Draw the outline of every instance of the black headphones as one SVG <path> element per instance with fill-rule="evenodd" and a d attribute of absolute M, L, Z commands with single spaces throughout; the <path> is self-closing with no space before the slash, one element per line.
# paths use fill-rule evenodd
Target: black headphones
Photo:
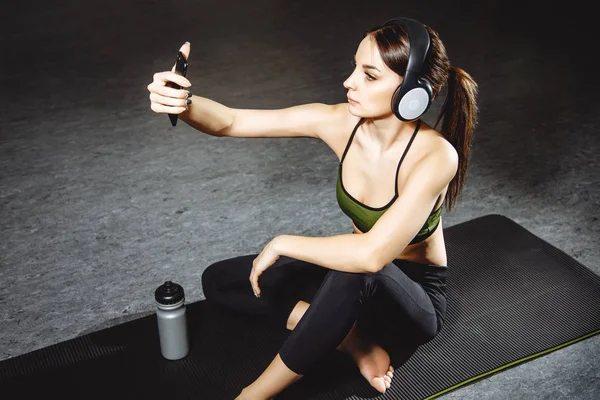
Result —
<path fill-rule="evenodd" d="M 413 19 L 407 18 L 396 18 L 386 22 L 383 26 L 395 24 L 402 26 L 408 34 L 410 45 L 410 52 L 405 75 L 403 81 L 393 94 L 391 102 L 391 107 L 393 112 L 400 120 L 407 121 L 412 121 L 421 117 L 429 108 L 432 102 L 433 92 L 431 83 L 426 79 L 420 76 L 430 47 L 430 37 L 426 28 L 419 22 Z"/>

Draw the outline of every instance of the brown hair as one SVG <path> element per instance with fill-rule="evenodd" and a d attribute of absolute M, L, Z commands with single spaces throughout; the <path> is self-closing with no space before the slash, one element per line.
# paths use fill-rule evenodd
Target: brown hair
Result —
<path fill-rule="evenodd" d="M 447 210 L 451 210 L 457 199 L 461 195 L 466 175 L 474 129 L 477 123 L 477 98 L 478 88 L 476 83 L 468 73 L 461 69 L 451 66 L 444 46 L 437 33 L 429 27 L 425 26 L 429 33 L 431 41 L 430 47 L 421 76 L 427 79 L 431 83 L 433 91 L 433 101 L 440 92 L 444 84 L 447 83 L 447 94 L 434 126 L 434 130 L 443 118 L 441 133 L 453 146 L 457 151 L 459 159 L 457 172 L 449 185 L 445 200 Z M 375 40 L 383 62 L 393 71 L 403 77 L 406 71 L 410 48 L 409 38 L 405 30 L 400 25 L 394 24 L 374 27 L 365 32 L 363 37 L 369 36 Z"/>

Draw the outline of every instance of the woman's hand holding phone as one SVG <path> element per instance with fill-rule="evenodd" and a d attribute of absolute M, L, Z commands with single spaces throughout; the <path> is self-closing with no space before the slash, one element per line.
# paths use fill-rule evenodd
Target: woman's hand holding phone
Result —
<path fill-rule="evenodd" d="M 188 89 L 192 84 L 185 76 L 187 69 L 187 62 L 190 52 L 190 43 L 186 42 L 181 47 L 177 56 L 176 62 L 171 71 L 166 71 L 158 72 L 153 75 L 153 81 L 146 87 L 150 93 L 151 109 L 157 113 L 168 113 L 171 120 L 171 124 L 175 127 L 177 120 L 177 116 L 188 109 L 191 99 L 189 99 L 192 95 Z"/>

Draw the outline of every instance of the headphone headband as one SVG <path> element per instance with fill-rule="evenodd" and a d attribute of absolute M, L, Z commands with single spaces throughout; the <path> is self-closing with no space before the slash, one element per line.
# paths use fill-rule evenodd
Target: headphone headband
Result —
<path fill-rule="evenodd" d="M 395 23 L 403 27 L 408 35 L 410 46 L 410 53 L 408 61 L 407 70 L 405 75 L 414 75 L 414 79 L 417 79 L 423 68 L 430 45 L 430 38 L 429 33 L 425 27 L 419 22 L 410 18 L 398 18 L 387 21 L 383 26 Z"/>
<path fill-rule="evenodd" d="M 406 72 L 402 83 L 392 97 L 392 109 L 395 115 L 400 119 L 406 121 L 411 121 L 417 119 L 425 113 L 431 104 L 432 96 L 432 91 L 431 84 L 421 76 L 430 47 L 430 37 L 429 33 L 423 24 L 411 18 L 395 18 L 386 22 L 383 26 L 395 24 L 402 26 L 408 34 L 410 49 Z"/>

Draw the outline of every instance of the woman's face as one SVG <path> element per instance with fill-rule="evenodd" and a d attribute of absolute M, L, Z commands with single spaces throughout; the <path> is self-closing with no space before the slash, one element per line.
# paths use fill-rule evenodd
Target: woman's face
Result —
<path fill-rule="evenodd" d="M 353 115 L 366 118 L 381 117 L 388 115 L 393 115 L 391 107 L 391 99 L 393 94 L 404 79 L 386 66 L 380 56 L 379 51 L 375 42 L 369 35 L 361 41 L 355 56 L 355 69 L 343 84 L 348 91 L 349 112 Z"/>

